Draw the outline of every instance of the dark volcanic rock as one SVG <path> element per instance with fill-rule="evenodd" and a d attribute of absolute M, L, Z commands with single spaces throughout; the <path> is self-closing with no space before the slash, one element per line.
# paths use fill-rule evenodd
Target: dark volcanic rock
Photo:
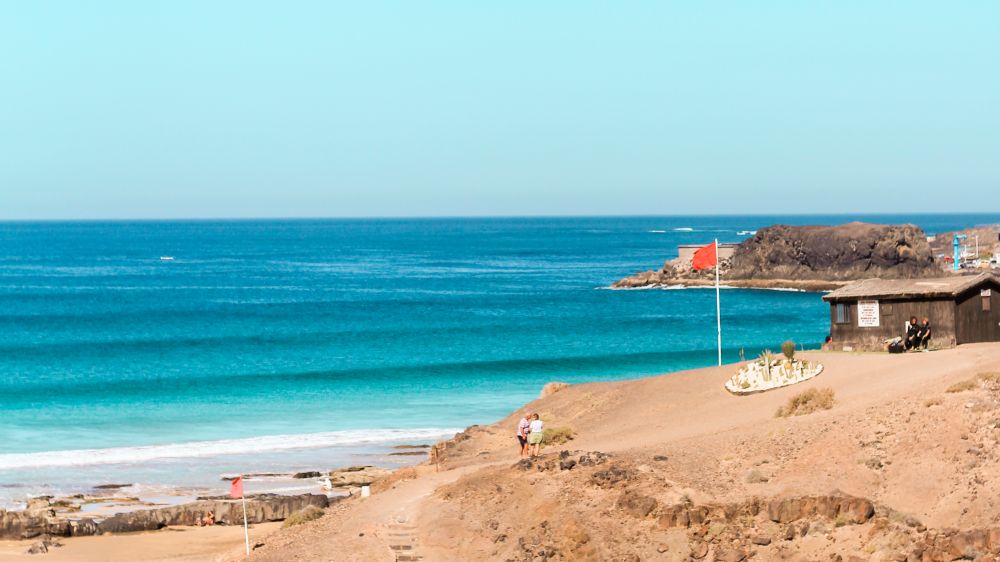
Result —
<path fill-rule="evenodd" d="M 777 225 L 760 229 L 757 234 L 738 246 L 732 258 L 730 270 L 725 276 L 730 279 L 806 279 L 847 280 L 876 277 L 887 278 L 903 278 L 940 275 L 942 271 L 935 264 L 930 246 L 923 231 L 914 225 L 880 225 L 855 222 L 838 226 L 797 226 Z"/>
<path fill-rule="evenodd" d="M 763 288 L 789 287 L 807 290 L 829 290 L 849 281 L 870 278 L 911 278 L 941 275 L 942 271 L 934 259 L 934 254 L 922 229 L 912 225 L 881 225 L 855 222 L 837 226 L 798 226 L 776 225 L 760 229 L 757 234 L 738 245 L 730 259 L 721 259 L 720 268 L 724 283 L 735 286 Z M 633 288 L 675 285 L 711 285 L 714 281 L 714 270 L 692 271 L 690 262 L 676 259 L 667 262 L 661 270 L 641 272 L 614 283 L 613 288 Z"/>
<path fill-rule="evenodd" d="M 103 484 L 94 486 L 94 490 L 117 490 L 123 488 L 132 486 L 132 484 L 117 484 L 113 483 L 111 484 Z"/>

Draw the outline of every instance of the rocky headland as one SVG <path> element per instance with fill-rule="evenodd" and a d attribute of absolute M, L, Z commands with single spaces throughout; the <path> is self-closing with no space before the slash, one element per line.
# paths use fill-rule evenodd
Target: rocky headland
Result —
<path fill-rule="evenodd" d="M 737 246 L 730 258 L 720 260 L 720 272 L 723 284 L 736 287 L 794 289 L 816 291 L 833 289 L 853 280 L 876 277 L 885 278 L 931 277 L 942 274 L 942 268 L 936 261 L 926 236 L 920 228 L 913 225 L 881 225 L 855 222 L 837 226 L 799 226 L 777 225 L 764 228 Z M 693 271 L 690 261 L 675 259 L 666 262 L 660 270 L 641 272 L 614 283 L 612 288 L 639 288 L 669 286 L 714 286 L 714 270 Z"/>

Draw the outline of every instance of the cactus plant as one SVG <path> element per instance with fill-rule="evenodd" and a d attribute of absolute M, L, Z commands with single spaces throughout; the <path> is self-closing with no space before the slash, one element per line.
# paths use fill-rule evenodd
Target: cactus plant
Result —
<path fill-rule="evenodd" d="M 786 358 L 791 362 L 794 358 L 796 349 L 795 348 L 795 344 L 792 340 L 788 340 L 783 342 L 781 348 L 782 352 Z"/>

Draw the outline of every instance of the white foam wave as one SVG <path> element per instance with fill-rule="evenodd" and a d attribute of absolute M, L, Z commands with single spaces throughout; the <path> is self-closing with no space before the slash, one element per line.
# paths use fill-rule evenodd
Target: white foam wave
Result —
<path fill-rule="evenodd" d="M 646 232 L 651 233 L 666 233 L 666 231 L 664 230 L 649 230 Z"/>
<path fill-rule="evenodd" d="M 693 232 L 694 230 L 693 228 L 689 227 L 678 227 L 680 228 L 675 228 L 672 230 L 679 232 Z"/>
<path fill-rule="evenodd" d="M 134 464 L 159 460 L 210 457 L 323 447 L 374 444 L 407 440 L 419 441 L 446 438 L 462 430 L 446 428 L 417 428 L 413 429 L 385 429 L 351 430 L 291 435 L 277 435 L 238 439 L 96 449 L 84 449 L 27 453 L 0 454 L 0 470 L 10 470 L 46 467 L 67 467 L 112 464 Z"/>

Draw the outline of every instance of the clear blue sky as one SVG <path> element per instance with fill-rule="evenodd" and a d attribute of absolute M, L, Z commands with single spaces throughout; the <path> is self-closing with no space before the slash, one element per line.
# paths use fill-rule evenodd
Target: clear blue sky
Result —
<path fill-rule="evenodd" d="M 63 1 L 4 1 L 0 9 L 0 219 L 51 218 L 237 217 L 947 211 L 1000 211 L 1000 2 L 841 1 L 699 2 L 435 2 Z"/>

